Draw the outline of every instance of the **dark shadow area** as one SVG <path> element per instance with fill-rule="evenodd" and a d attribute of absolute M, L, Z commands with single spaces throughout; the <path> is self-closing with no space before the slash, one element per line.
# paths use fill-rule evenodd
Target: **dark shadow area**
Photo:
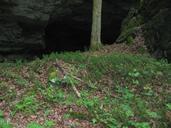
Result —
<path fill-rule="evenodd" d="M 89 49 L 90 43 L 91 32 L 92 18 L 92 0 L 61 0 L 58 2 L 54 1 L 45 1 L 41 3 L 36 1 L 30 3 L 28 2 L 12 1 L 2 0 L 0 7 L 0 13 L 1 17 L 0 26 L 0 56 L 4 56 L 1 58 L 5 58 L 5 56 L 21 55 L 35 57 L 40 57 L 44 54 L 48 54 L 52 52 L 75 51 L 84 51 Z M 124 19 L 127 15 L 129 10 L 133 3 L 132 0 L 127 0 L 123 1 L 117 0 L 104 0 L 102 8 L 102 35 L 101 39 L 104 44 L 113 44 L 120 33 L 121 24 Z M 29 6 L 34 6 L 33 8 Z"/>
<path fill-rule="evenodd" d="M 76 50 L 83 51 L 89 49 L 90 43 L 91 32 L 92 18 L 92 2 L 85 1 L 81 4 L 75 5 L 69 2 L 64 6 L 57 6 L 56 8 L 50 17 L 48 24 L 45 30 L 45 41 L 46 49 L 48 53 L 52 52 L 71 51 L 78 51 Z M 102 16 L 102 34 L 101 39 L 103 44 L 113 44 L 119 35 L 120 33 L 121 25 L 123 20 L 126 16 L 128 10 L 124 10 L 118 7 L 121 7 L 112 3 L 104 1 L 103 3 Z"/>
<path fill-rule="evenodd" d="M 88 50 L 90 46 L 91 28 L 91 23 L 87 24 L 79 24 L 77 22 L 73 23 L 63 21 L 59 22 L 57 22 L 53 21 L 53 22 L 48 24 L 45 30 L 45 37 L 46 51 L 48 53 L 53 52 L 74 51 L 83 51 Z M 106 23 L 102 23 L 102 42 L 104 45 L 107 44 L 113 44 L 119 35 L 120 33 L 121 24 L 122 20 L 117 20 L 113 21 L 112 23 L 112 21 L 107 24 Z M 113 26 L 113 24 L 117 24 L 117 26 Z M 72 24 L 78 24 L 78 27 L 77 26 Z"/>
<path fill-rule="evenodd" d="M 80 50 L 78 51 L 83 51 L 87 49 L 89 49 L 90 41 L 90 37 L 91 33 L 90 29 L 86 29 L 86 30 L 74 27 L 72 27 L 72 24 L 65 23 L 65 21 L 58 23 L 55 22 L 48 24 L 45 30 L 45 40 L 46 48 L 47 52 L 51 52 L 56 51 L 56 52 L 67 51 L 75 51 Z"/>

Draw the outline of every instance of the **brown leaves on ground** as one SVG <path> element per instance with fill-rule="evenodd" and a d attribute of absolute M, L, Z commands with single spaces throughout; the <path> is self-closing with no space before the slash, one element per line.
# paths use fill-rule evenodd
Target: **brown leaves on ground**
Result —
<path fill-rule="evenodd" d="M 124 43 L 112 43 L 112 45 L 106 45 L 101 49 L 97 51 L 88 52 L 85 54 L 96 56 L 108 54 L 115 53 L 121 53 L 136 54 L 145 54 L 143 53 L 147 54 L 148 53 L 147 49 L 145 45 L 145 41 L 143 35 L 142 37 L 142 33 L 141 33 L 137 34 L 137 35 L 134 40 L 131 44 L 127 44 L 126 42 Z"/>
<path fill-rule="evenodd" d="M 6 70 L 7 73 L 15 74 L 14 78 L 10 78 L 7 76 L 0 75 L 0 83 L 5 83 L 4 86 L 9 89 L 11 89 L 16 92 L 16 94 L 13 100 L 9 98 L 9 101 L 1 100 L 0 101 L 0 109 L 4 111 L 4 115 L 5 119 L 9 121 L 16 128 L 25 128 L 29 122 L 36 122 L 40 124 L 44 124 L 45 121 L 49 120 L 54 121 L 56 125 L 55 124 L 54 128 L 69 128 L 75 126 L 73 127 L 80 128 L 100 128 L 100 126 L 92 125 L 89 121 L 69 118 L 70 119 L 65 119 L 64 116 L 66 114 L 72 109 L 74 111 L 79 112 L 85 112 L 85 109 L 82 108 L 75 105 L 66 106 L 64 105 L 48 105 L 48 111 L 50 111 L 47 115 L 47 113 L 44 107 L 40 108 L 39 109 L 36 113 L 29 115 L 27 115 L 21 112 L 17 112 L 14 116 L 11 115 L 13 106 L 18 102 L 30 91 L 34 88 L 35 84 L 36 84 L 35 81 L 40 81 L 41 85 L 46 87 L 48 83 L 48 75 L 49 69 L 50 67 L 54 67 L 59 71 L 58 74 L 62 78 L 64 74 L 62 73 L 69 73 L 73 71 L 71 70 L 75 70 L 71 64 L 63 62 L 62 60 L 56 60 L 56 61 L 45 63 L 39 65 L 32 63 L 26 64 L 19 68 L 11 67 Z M 15 76 L 16 77 L 18 77 L 26 81 L 27 81 L 28 84 L 22 86 L 17 84 Z M 84 71 L 79 70 L 78 74 L 74 74 L 75 76 L 79 78 L 81 73 L 87 73 Z M 40 94 L 38 92 L 36 98 L 41 102 L 42 98 Z M 6 93 L 4 89 L 4 94 L 2 91 L 2 93 L 8 97 L 7 91 Z M 78 87 L 82 85 L 81 81 L 79 86 L 78 84 Z M 2 96 L 1 91 L 0 92 L 1 96 Z"/>

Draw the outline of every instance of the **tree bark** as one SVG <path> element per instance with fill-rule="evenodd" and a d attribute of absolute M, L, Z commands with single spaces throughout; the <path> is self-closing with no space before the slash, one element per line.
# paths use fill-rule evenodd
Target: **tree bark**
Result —
<path fill-rule="evenodd" d="M 98 48 L 101 44 L 101 25 L 102 9 L 102 0 L 93 0 L 93 5 L 92 20 L 92 25 L 91 40 L 91 44 L 90 48 Z"/>

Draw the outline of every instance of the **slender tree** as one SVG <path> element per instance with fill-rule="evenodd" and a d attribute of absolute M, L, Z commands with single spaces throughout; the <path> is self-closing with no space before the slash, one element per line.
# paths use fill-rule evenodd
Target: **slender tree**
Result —
<path fill-rule="evenodd" d="M 95 47 L 95 49 L 100 47 L 101 45 L 101 25 L 102 9 L 102 0 L 93 0 L 93 5 L 92 20 L 92 25 L 91 40 L 91 44 L 90 48 L 94 49 Z"/>

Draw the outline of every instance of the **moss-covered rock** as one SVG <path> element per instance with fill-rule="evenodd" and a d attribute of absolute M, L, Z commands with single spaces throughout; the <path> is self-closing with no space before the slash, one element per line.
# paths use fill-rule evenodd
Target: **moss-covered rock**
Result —
<path fill-rule="evenodd" d="M 142 23 L 143 25 L 143 18 L 142 16 L 138 14 L 138 10 L 137 8 L 133 8 L 129 11 L 128 15 L 124 20 L 122 24 L 121 33 L 119 37 L 118 37 L 116 42 L 125 42 L 129 44 L 132 43 L 136 35 L 137 30 L 138 30 L 141 25 Z"/>

